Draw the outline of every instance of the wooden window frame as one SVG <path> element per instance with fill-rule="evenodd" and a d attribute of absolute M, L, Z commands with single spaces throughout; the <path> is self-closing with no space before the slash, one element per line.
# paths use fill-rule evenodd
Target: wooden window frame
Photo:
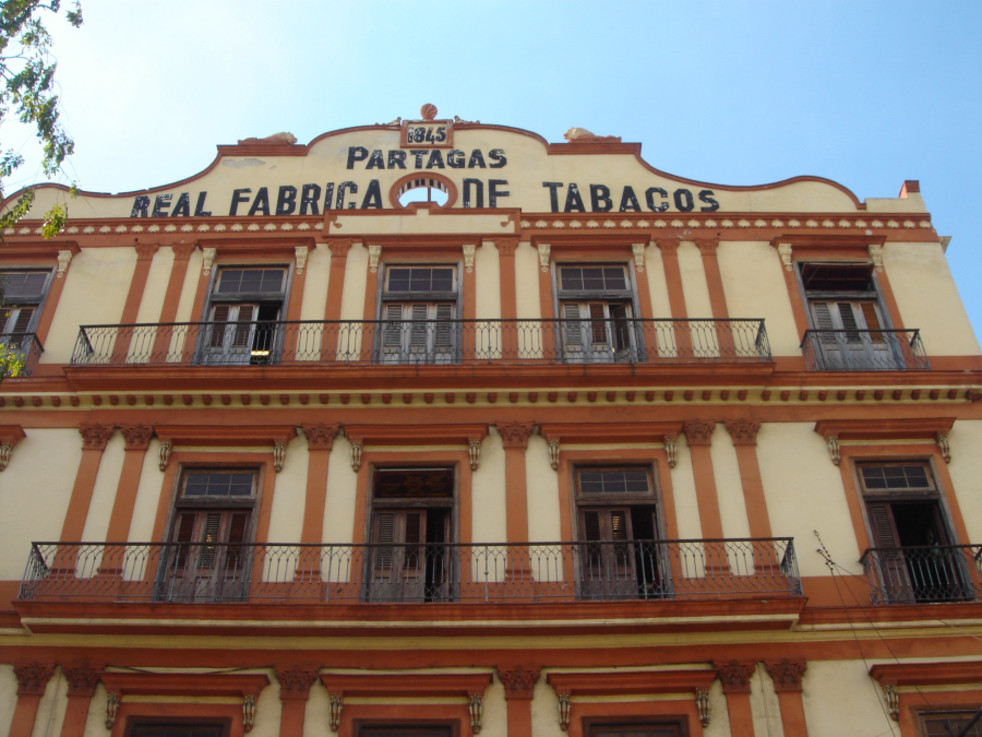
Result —
<path fill-rule="evenodd" d="M 225 718 L 181 717 L 147 716 L 145 717 L 135 715 L 127 717 L 123 737 L 139 737 L 138 728 L 146 726 L 159 726 L 163 727 L 174 726 L 178 727 L 186 725 L 192 727 L 215 728 L 219 730 L 219 737 L 230 737 L 231 731 L 231 719 Z"/>

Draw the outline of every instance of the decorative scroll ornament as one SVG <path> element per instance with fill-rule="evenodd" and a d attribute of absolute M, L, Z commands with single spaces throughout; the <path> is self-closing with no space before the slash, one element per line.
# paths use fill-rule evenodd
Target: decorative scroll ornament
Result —
<path fill-rule="evenodd" d="M 202 272 L 205 276 L 209 275 L 214 264 L 216 256 L 216 248 L 203 248 L 202 251 L 203 255 L 202 268 Z"/>
<path fill-rule="evenodd" d="M 951 455 L 949 441 L 947 432 L 938 432 L 936 435 L 936 442 L 946 463 L 951 463 Z"/>
<path fill-rule="evenodd" d="M 872 262 L 877 272 L 883 272 L 884 268 L 883 259 L 883 248 L 882 244 L 870 244 L 868 247 L 868 251 Z"/>
<path fill-rule="evenodd" d="M 106 713 L 105 725 L 107 730 L 111 730 L 115 723 L 120 703 L 120 693 L 117 691 L 111 691 L 107 694 Z"/>
<path fill-rule="evenodd" d="M 363 446 L 362 442 L 356 441 L 351 441 L 351 462 L 352 468 L 356 473 L 360 468 L 362 458 Z"/>
<path fill-rule="evenodd" d="M 670 436 L 665 436 L 664 441 L 664 446 L 666 453 L 668 464 L 670 468 L 675 468 L 677 463 L 677 440 L 676 436 L 672 435 Z"/>
<path fill-rule="evenodd" d="M 792 271 L 793 267 L 792 254 L 792 245 L 789 243 L 779 243 L 777 247 L 778 253 L 786 271 Z"/>
<path fill-rule="evenodd" d="M 54 665 L 30 664 L 14 665 L 14 671 L 18 684 L 17 695 L 42 695 L 49 680 L 54 672 Z"/>
<path fill-rule="evenodd" d="M 526 449 L 529 438 L 534 430 L 534 425 L 531 423 L 498 423 L 496 426 L 501 437 L 505 448 L 515 448 Z"/>
<path fill-rule="evenodd" d="M 830 435 L 826 437 L 826 441 L 830 455 L 831 460 L 834 465 L 839 466 L 841 461 L 841 452 L 838 437 L 835 435 Z"/>
<path fill-rule="evenodd" d="M 153 435 L 153 431 L 152 427 L 145 425 L 125 425 L 120 427 L 121 432 L 124 437 L 126 450 L 146 450 Z"/>
<path fill-rule="evenodd" d="M 89 424 L 84 424 L 79 427 L 79 431 L 82 436 L 83 444 L 83 450 L 104 450 L 115 429 L 112 425 Z"/>
<path fill-rule="evenodd" d="M 473 273 L 475 262 L 476 248 L 476 244 L 464 244 L 462 247 L 465 269 L 466 273 Z"/>
<path fill-rule="evenodd" d="M 302 275 L 306 265 L 309 253 L 309 250 L 307 246 L 297 246 L 295 249 L 296 273 L 298 275 Z"/>
<path fill-rule="evenodd" d="M 570 693 L 566 691 L 558 693 L 559 721 L 559 725 L 562 731 L 566 732 L 569 730 L 571 706 L 570 699 Z"/>
<path fill-rule="evenodd" d="M 756 437 L 761 425 L 760 420 L 736 420 L 734 421 L 726 421 L 725 426 L 730 435 L 734 445 L 756 445 Z"/>
<path fill-rule="evenodd" d="M 558 470 L 560 463 L 560 440 L 554 439 L 549 441 L 548 445 L 548 449 L 550 464 L 553 470 Z"/>
<path fill-rule="evenodd" d="M 802 688 L 802 677 L 808 665 L 803 661 L 792 661 L 785 658 L 778 662 L 765 662 L 764 667 L 774 683 L 775 692 L 800 692 Z"/>
<path fill-rule="evenodd" d="M 243 697 L 242 711 L 243 709 L 243 730 L 248 733 L 253 729 L 255 722 L 256 700 L 256 695 L 248 694 Z"/>
<path fill-rule="evenodd" d="M 279 441 L 274 443 L 273 450 L 273 454 L 274 468 L 276 472 L 281 472 L 285 464 L 286 450 L 285 442 Z"/>
<path fill-rule="evenodd" d="M 542 243 L 538 243 L 537 248 L 540 267 L 542 272 L 548 272 L 550 263 L 550 254 L 551 248 L 550 244 Z"/>
<path fill-rule="evenodd" d="M 58 255 L 58 261 L 56 273 L 56 276 L 60 278 L 64 276 L 71 261 L 73 256 L 72 250 L 59 250 Z"/>
<path fill-rule="evenodd" d="M 380 262 L 382 247 L 381 245 L 368 245 L 369 263 L 369 269 L 371 273 L 377 273 Z"/>
<path fill-rule="evenodd" d="M 343 707 L 343 692 L 329 693 L 330 705 L 330 710 L 329 727 L 331 731 L 336 733 L 339 729 Z"/>
<path fill-rule="evenodd" d="M 690 446 L 695 445 L 710 445 L 713 432 L 715 428 L 715 422 L 709 421 L 690 421 L 684 423 L 683 428 L 687 441 Z"/>
<path fill-rule="evenodd" d="M 480 461 L 481 448 L 481 444 L 480 440 L 468 440 L 468 454 L 470 463 L 470 467 L 472 471 L 478 470 Z"/>
<path fill-rule="evenodd" d="M 643 272 L 645 267 L 645 262 L 644 255 L 646 244 L 642 243 L 631 243 L 631 248 L 634 260 L 635 266 L 637 272 Z"/>
<path fill-rule="evenodd" d="M 161 472 L 165 471 L 168 464 L 172 449 L 172 444 L 168 441 L 162 441 L 160 445 L 159 456 L 159 469 Z"/>
<path fill-rule="evenodd" d="M 504 686 L 506 699 L 532 699 L 535 686 L 539 678 L 541 668 L 531 666 L 519 666 L 510 668 L 497 668 L 498 675 Z"/>
<path fill-rule="evenodd" d="M 11 442 L 4 441 L 0 443 L 0 473 L 7 468 L 12 454 L 13 446 Z"/>
<path fill-rule="evenodd" d="M 697 710 L 701 725 L 705 728 L 708 727 L 710 720 L 710 711 L 709 690 L 696 690 L 695 695 Z"/>
<path fill-rule="evenodd" d="M 893 684 L 889 684 L 884 687 L 884 693 L 889 713 L 892 719 L 899 722 L 899 697 L 897 693 L 896 688 Z"/>
<path fill-rule="evenodd" d="M 478 692 L 473 692 L 468 694 L 469 700 L 468 708 L 472 732 L 475 736 L 480 733 L 482 726 L 482 714 L 483 710 L 482 701 L 482 693 Z"/>

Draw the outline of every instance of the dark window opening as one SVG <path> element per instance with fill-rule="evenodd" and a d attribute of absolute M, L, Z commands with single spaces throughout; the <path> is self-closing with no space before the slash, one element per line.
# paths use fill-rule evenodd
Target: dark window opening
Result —
<path fill-rule="evenodd" d="M 967 710 L 958 712 L 928 713 L 920 713 L 920 719 L 923 737 L 958 737 L 962 735 L 966 737 L 982 737 L 982 719 L 977 718 L 979 713 Z"/>
<path fill-rule="evenodd" d="M 561 265 L 557 270 L 559 329 L 565 359 L 572 362 L 628 362 L 637 360 L 642 344 L 641 327 L 634 318 L 635 307 L 633 289 L 625 267 L 620 265 Z"/>
<path fill-rule="evenodd" d="M 391 266 L 386 268 L 380 307 L 381 324 L 376 341 L 376 350 L 380 361 L 386 363 L 452 363 L 458 360 L 460 324 L 456 319 L 459 304 L 456 266 Z"/>
<path fill-rule="evenodd" d="M 204 323 L 199 360 L 203 363 L 268 365 L 278 362 L 280 344 L 282 340 L 280 321 L 286 295 L 286 267 L 271 268 L 219 268 L 207 312 L 208 322 Z"/>
<path fill-rule="evenodd" d="M 220 720 L 207 722 L 197 719 L 163 719 L 139 718 L 128 723 L 125 733 L 125 737 L 227 737 L 230 729 L 230 720 Z"/>

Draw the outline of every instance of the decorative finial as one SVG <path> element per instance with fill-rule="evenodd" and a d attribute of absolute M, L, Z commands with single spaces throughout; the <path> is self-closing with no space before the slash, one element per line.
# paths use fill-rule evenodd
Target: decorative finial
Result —
<path fill-rule="evenodd" d="M 419 109 L 423 120 L 430 121 L 434 120 L 438 112 L 437 107 L 430 103 L 426 103 Z"/>

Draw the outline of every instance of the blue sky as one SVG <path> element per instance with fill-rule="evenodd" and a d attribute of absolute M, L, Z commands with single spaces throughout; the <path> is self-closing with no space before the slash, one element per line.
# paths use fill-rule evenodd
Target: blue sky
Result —
<path fill-rule="evenodd" d="M 214 159 L 215 145 L 286 130 L 306 142 L 327 130 L 417 116 L 421 103 L 436 103 L 442 115 L 525 128 L 557 142 L 572 125 L 642 143 L 642 154 L 653 166 L 676 175 L 721 184 L 752 185 L 808 174 L 835 179 L 863 198 L 896 196 L 904 179 L 918 179 L 938 233 L 953 236 L 948 257 L 977 334 L 982 334 L 982 226 L 978 177 L 982 155 L 982 2 L 841 1 L 605 2 L 361 0 L 357 2 L 226 0 L 83 0 L 85 23 L 78 31 L 53 22 L 64 123 L 78 144 L 66 172 L 83 190 L 117 192 L 165 184 L 200 171 Z M 3 145 L 21 149 L 31 160 L 6 190 L 42 179 L 29 135 L 14 125 L 0 130 Z"/>

